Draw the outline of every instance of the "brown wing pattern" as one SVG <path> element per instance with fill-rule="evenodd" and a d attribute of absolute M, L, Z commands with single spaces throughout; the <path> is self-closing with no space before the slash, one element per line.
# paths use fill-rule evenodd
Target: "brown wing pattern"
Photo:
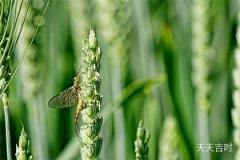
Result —
<path fill-rule="evenodd" d="M 62 92 L 50 99 L 49 103 L 48 101 L 48 106 L 52 108 L 65 108 L 70 107 L 78 102 L 78 98 L 79 99 L 77 91 L 73 85 L 72 87 L 68 88 Z"/>

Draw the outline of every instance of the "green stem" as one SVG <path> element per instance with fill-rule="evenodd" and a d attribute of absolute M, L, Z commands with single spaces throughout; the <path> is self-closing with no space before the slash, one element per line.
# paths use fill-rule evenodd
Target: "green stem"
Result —
<path fill-rule="evenodd" d="M 4 95 L 3 93 L 2 100 L 4 105 L 4 109 L 5 123 L 6 140 L 7 156 L 7 160 L 12 160 L 11 147 L 11 141 L 10 130 L 9 115 L 8 99 L 6 92 Z"/>

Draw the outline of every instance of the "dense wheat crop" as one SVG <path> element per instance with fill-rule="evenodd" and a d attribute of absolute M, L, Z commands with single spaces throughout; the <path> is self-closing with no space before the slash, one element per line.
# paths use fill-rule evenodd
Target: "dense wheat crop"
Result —
<path fill-rule="evenodd" d="M 48 6 L 48 0 L 0 0 L 0 93 L 2 101 L 0 103 L 0 159 L 4 160 L 23 156 L 39 160 L 57 159 L 62 160 L 87 159 L 100 158 L 104 160 L 128 160 L 137 159 L 162 160 L 194 160 L 229 160 L 240 159 L 240 4 L 240 0 L 104 0 L 51 0 Z M 22 12 L 16 20 L 18 9 Z M 19 22 L 14 29 L 14 20 Z"/>

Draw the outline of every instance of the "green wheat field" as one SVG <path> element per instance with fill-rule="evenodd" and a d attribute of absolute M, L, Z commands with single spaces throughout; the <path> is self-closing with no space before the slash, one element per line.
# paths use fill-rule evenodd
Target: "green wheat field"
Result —
<path fill-rule="evenodd" d="M 54 160 L 98 160 L 225 160 L 240 160 L 240 0 L 49 0 L 0 0 L 0 151 L 0 160 Z"/>

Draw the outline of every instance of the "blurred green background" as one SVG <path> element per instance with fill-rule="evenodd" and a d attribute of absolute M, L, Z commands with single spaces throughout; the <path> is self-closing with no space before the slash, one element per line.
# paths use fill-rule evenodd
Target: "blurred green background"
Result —
<path fill-rule="evenodd" d="M 238 149 L 233 140 L 233 133 L 234 127 L 230 111 L 235 107 L 232 99 L 234 88 L 232 73 L 235 66 L 234 51 L 237 46 L 236 36 L 238 23 L 239 0 L 204 0 L 199 7 L 197 1 L 183 0 L 96 0 L 92 1 L 84 0 L 52 0 L 43 19 L 41 15 L 47 1 L 41 0 L 33 0 L 29 10 L 24 30 L 15 53 L 15 60 L 12 65 L 16 65 L 22 52 L 28 45 L 35 29 L 40 23 L 40 29 L 22 64 L 10 85 L 10 118 L 12 149 L 15 153 L 15 147 L 20 134 L 22 121 L 29 136 L 34 159 L 80 159 L 80 145 L 76 138 L 74 130 L 74 119 L 75 107 L 64 109 L 53 109 L 48 107 L 48 102 L 50 98 L 67 88 L 73 85 L 73 78 L 81 64 L 81 50 L 83 37 L 87 37 L 91 27 L 96 31 L 97 38 L 102 51 L 101 68 L 101 93 L 103 97 L 102 106 L 102 112 L 104 123 L 101 132 L 103 139 L 103 145 L 100 157 L 106 160 L 110 159 L 123 160 L 134 159 L 134 142 L 139 121 L 143 120 L 145 128 L 151 133 L 149 144 L 149 160 L 161 159 L 165 160 L 176 159 L 203 159 L 197 149 L 199 135 L 207 133 L 208 135 L 204 144 L 234 144 L 232 152 L 225 151 L 220 153 L 214 152 L 208 152 L 209 159 L 235 159 L 236 150 Z M 197 86 L 202 87 L 207 84 L 198 84 L 194 85 L 193 80 L 199 70 L 193 68 L 193 59 L 200 57 L 194 55 L 194 43 L 201 43 L 201 37 L 193 33 L 193 27 L 204 27 L 204 30 L 199 29 L 199 35 L 204 35 L 201 31 L 207 33 L 207 42 L 203 41 L 204 47 L 210 48 L 211 52 L 207 59 L 208 63 L 202 68 L 207 70 L 205 81 L 210 88 L 205 97 L 210 107 L 206 113 L 207 119 L 204 128 L 199 127 L 198 108 L 196 101 Z M 0 113 L 0 159 L 6 159 L 5 134 L 3 109 Z M 203 10 L 202 18 L 194 16 L 195 12 L 200 12 Z M 201 23 L 201 19 L 207 20 L 206 24 Z"/>

